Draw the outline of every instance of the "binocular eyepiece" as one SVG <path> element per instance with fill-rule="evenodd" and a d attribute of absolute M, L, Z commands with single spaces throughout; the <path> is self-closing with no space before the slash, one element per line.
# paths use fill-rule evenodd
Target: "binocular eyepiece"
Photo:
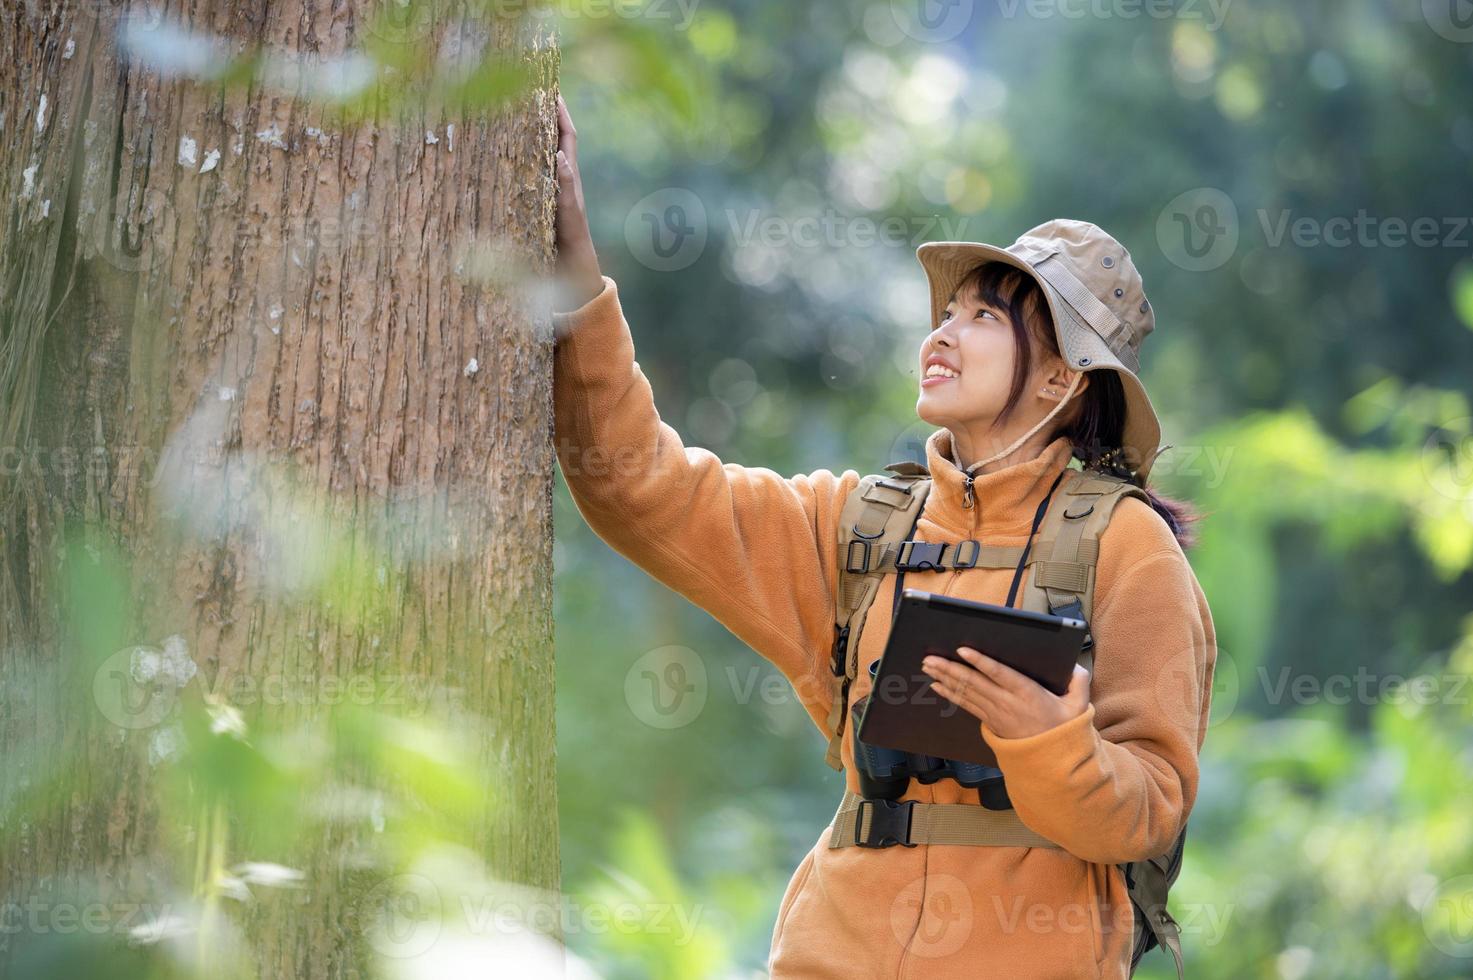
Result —
<path fill-rule="evenodd" d="M 856 702 L 851 712 L 854 758 L 862 796 L 872 799 L 897 800 L 902 796 L 912 778 L 928 785 L 945 778 L 955 779 L 962 786 L 977 789 L 983 806 L 992 810 L 1012 809 L 1001 769 L 976 763 L 941 758 L 871 745 L 859 738 L 859 729 L 869 700 L 868 696 Z M 879 661 L 869 667 L 873 684 Z"/>

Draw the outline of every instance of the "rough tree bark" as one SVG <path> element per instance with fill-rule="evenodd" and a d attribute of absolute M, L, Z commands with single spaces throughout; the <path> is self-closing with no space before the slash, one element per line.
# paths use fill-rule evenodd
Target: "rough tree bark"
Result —
<path fill-rule="evenodd" d="M 117 909 L 174 894 L 166 852 L 192 849 L 212 832 L 190 813 L 166 814 L 157 785 L 176 751 L 166 694 L 182 700 L 272 677 L 308 697 L 259 698 L 251 724 L 283 726 L 324 710 L 323 679 L 368 676 L 383 709 L 433 690 L 427 717 L 485 719 L 462 729 L 498 806 L 466 841 L 497 876 L 549 889 L 558 887 L 551 609 L 551 325 L 504 269 L 544 273 L 552 256 L 555 44 L 536 18 L 494 19 L 455 4 L 431 11 L 363 0 L 172 0 L 143 2 L 7 0 L 0 15 L 0 465 L 0 753 L 0 890 L 12 927 L 0 932 L 0 968 L 34 937 L 15 909 L 42 896 L 89 894 Z M 353 941 L 351 853 L 376 831 L 368 822 L 343 821 L 307 845 L 305 886 L 288 902 L 255 906 L 245 929 L 260 976 L 333 977 L 371 973 Z M 489 55 L 524 72 L 527 83 L 507 105 L 483 110 L 446 95 L 443 75 Z M 156 719 L 119 718 L 108 687 L 147 684 L 143 715 L 164 704 Z M 112 601 L 98 562 L 119 553 L 126 578 Z M 286 862 L 281 855 L 234 852 L 228 858 Z"/>

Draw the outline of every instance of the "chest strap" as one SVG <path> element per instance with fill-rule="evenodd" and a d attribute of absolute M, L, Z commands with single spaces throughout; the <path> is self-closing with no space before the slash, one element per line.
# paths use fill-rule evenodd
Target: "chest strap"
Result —
<path fill-rule="evenodd" d="M 1012 810 L 993 811 L 977 804 L 933 804 L 916 801 L 889 801 L 863 798 L 846 789 L 835 817 L 828 845 L 829 849 L 853 846 L 881 848 L 897 845 L 912 847 L 921 844 L 964 845 L 1060 848 L 1057 844 L 1029 829 Z"/>
<path fill-rule="evenodd" d="M 1013 569 L 1022 561 L 1025 566 L 1039 564 L 1038 576 L 1051 578 L 1060 574 L 1076 575 L 1075 565 L 1098 560 L 1098 541 L 1067 542 L 1073 549 L 1067 552 L 1075 561 L 1054 561 L 1052 555 L 1066 555 L 1066 548 L 1051 539 L 1036 543 L 1025 558 L 1023 546 L 984 545 L 975 539 L 964 539 L 958 542 L 932 542 L 905 540 L 892 545 L 856 539 L 849 543 L 845 571 L 859 576 L 880 570 L 883 574 L 895 571 L 963 570 L 972 568 Z"/>

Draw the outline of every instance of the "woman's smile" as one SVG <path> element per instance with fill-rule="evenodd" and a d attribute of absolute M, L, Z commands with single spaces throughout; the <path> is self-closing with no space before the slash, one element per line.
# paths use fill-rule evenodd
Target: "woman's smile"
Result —
<path fill-rule="evenodd" d="M 925 372 L 920 384 L 924 388 L 933 386 L 956 379 L 960 373 L 957 369 L 938 355 L 933 355 L 926 361 Z"/>

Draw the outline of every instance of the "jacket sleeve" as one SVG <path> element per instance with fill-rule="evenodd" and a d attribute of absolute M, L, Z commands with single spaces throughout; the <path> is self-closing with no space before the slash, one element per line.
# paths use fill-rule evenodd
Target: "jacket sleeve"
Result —
<path fill-rule="evenodd" d="M 708 450 L 685 446 L 677 432 L 659 417 L 648 380 L 637 363 L 630 329 L 621 309 L 615 281 L 605 275 L 603 292 L 575 312 L 555 315 L 554 404 L 556 451 L 570 494 L 585 521 L 607 544 L 664 584 L 700 606 L 788 677 L 820 730 L 833 691 L 828 659 L 832 644 L 838 515 L 845 495 L 860 481 L 856 470 L 836 475 L 826 469 L 787 478 L 769 469 L 725 463 Z"/>
<path fill-rule="evenodd" d="M 995 752 L 1017 814 L 1026 825 L 1081 859 L 1105 864 L 1138 861 L 1167 852 L 1179 834 L 1195 799 L 1198 783 L 1198 754 L 1206 733 L 1216 649 L 1215 634 L 1207 604 L 1188 561 L 1159 518 L 1142 503 L 1127 522 L 1145 533 L 1115 527 L 1127 499 L 1101 538 L 1101 584 L 1107 573 L 1112 580 L 1095 611 L 1091 629 L 1096 645 L 1090 704 L 1082 714 L 1047 731 L 1021 738 L 1002 738 L 982 724 L 983 736 Z M 1104 556 L 1114 546 L 1134 550 L 1116 569 L 1106 569 Z M 1149 518 L 1160 526 L 1153 531 L 1144 524 Z"/>

